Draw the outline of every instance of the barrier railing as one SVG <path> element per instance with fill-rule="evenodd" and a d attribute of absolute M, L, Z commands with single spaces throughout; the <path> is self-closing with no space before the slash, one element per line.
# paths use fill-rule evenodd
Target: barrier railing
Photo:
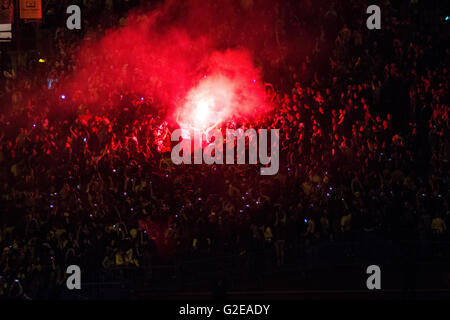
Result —
<path fill-rule="evenodd" d="M 250 252 L 243 254 L 223 254 L 193 259 L 177 259 L 175 263 L 170 265 L 153 265 L 146 267 L 119 267 L 103 270 L 98 275 L 98 281 L 85 283 L 83 288 L 87 288 L 83 296 L 91 298 L 125 298 L 136 297 L 144 292 L 149 293 L 166 294 L 188 290 L 211 290 L 215 280 L 222 277 L 227 279 L 228 289 L 237 290 L 248 288 L 265 288 L 271 286 L 289 286 L 289 282 L 295 277 L 302 280 L 305 288 L 314 288 L 314 285 L 308 287 L 308 280 L 324 277 L 331 273 L 344 275 L 357 270 L 364 274 L 362 267 L 372 264 L 378 264 L 390 269 L 403 267 L 408 264 L 424 269 L 445 271 L 450 263 L 450 242 L 446 241 L 382 241 L 373 243 L 338 242 L 318 243 L 311 245 L 300 244 L 293 246 L 286 246 L 284 254 L 284 265 L 277 265 L 277 252 L 273 246 L 265 250 Z"/>

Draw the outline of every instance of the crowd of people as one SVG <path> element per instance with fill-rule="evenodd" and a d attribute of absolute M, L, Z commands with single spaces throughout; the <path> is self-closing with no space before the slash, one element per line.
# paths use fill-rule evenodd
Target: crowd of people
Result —
<path fill-rule="evenodd" d="M 171 265 L 181 261 L 227 254 L 250 256 L 252 252 L 270 251 L 274 266 L 282 267 L 290 256 L 300 255 L 300 249 L 320 243 L 363 241 L 368 235 L 394 241 L 448 240 L 450 223 L 448 158 L 449 48 L 448 35 L 436 33 L 405 33 L 401 24 L 390 23 L 375 35 L 356 26 L 348 26 L 337 17 L 345 8 L 332 6 L 325 10 L 328 18 L 321 23 L 313 52 L 287 67 L 281 79 L 268 79 L 267 98 L 276 108 L 258 120 L 232 119 L 221 124 L 225 127 L 234 123 L 243 128 L 280 128 L 280 171 L 273 177 L 259 175 L 259 165 L 173 165 L 165 147 L 172 129 L 165 120 L 165 111 L 152 106 L 151 99 L 132 92 L 111 94 L 112 99 L 121 100 L 117 108 L 96 113 L 78 109 L 68 115 L 59 111 L 57 105 L 71 105 L 54 89 L 49 91 L 47 79 L 64 79 L 70 65 L 71 53 L 76 45 L 71 36 L 56 34 L 57 54 L 52 63 L 31 65 L 17 78 L 13 72 L 4 72 L 0 100 L 4 106 L 0 118 L 0 189 L 1 197 L 0 238 L 0 297 L 25 298 L 57 298 L 65 284 L 68 265 L 79 265 L 87 277 L 102 270 L 120 267 L 149 268 L 153 265 Z"/>

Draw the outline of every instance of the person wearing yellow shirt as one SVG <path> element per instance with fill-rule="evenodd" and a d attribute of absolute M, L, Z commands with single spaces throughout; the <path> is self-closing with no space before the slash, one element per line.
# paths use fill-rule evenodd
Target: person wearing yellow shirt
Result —
<path fill-rule="evenodd" d="M 267 242 L 271 242 L 273 237 L 272 229 L 268 226 L 268 228 L 267 226 L 264 232 L 264 237 L 266 241 Z"/>
<path fill-rule="evenodd" d="M 431 224 L 431 228 L 434 234 L 439 235 L 441 235 L 447 230 L 446 227 L 445 221 L 441 218 L 439 217 L 435 217 L 434 219 L 433 217 Z"/>
<path fill-rule="evenodd" d="M 302 183 L 302 187 L 303 191 L 306 195 L 309 195 L 310 191 L 311 193 L 312 185 L 310 183 L 305 181 L 305 182 Z"/>
<path fill-rule="evenodd" d="M 351 220 L 352 216 L 350 212 L 349 214 L 342 216 L 340 225 L 341 227 L 341 231 L 345 232 L 349 232 L 350 230 L 350 228 Z"/>
<path fill-rule="evenodd" d="M 19 173 L 19 169 L 18 165 L 20 164 L 17 163 L 11 166 L 11 171 L 10 169 L 11 173 L 15 176 L 13 177 L 18 177 Z"/>
<path fill-rule="evenodd" d="M 131 248 L 127 250 L 125 256 L 125 264 L 128 265 L 132 265 L 139 266 L 139 264 L 138 260 L 134 257 L 133 253 L 133 249 Z"/>
<path fill-rule="evenodd" d="M 115 258 L 115 262 L 116 266 L 123 266 L 125 265 L 125 261 L 124 257 L 122 253 L 122 251 L 118 251 L 117 253 L 116 251 Z"/>
<path fill-rule="evenodd" d="M 60 229 L 56 229 L 55 234 L 55 235 L 57 239 L 61 239 L 60 238 L 63 233 L 66 233 L 66 230 L 63 228 L 58 228 Z"/>

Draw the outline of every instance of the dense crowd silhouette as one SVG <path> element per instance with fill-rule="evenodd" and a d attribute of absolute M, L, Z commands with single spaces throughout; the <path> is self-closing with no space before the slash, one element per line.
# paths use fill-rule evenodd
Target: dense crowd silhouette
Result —
<path fill-rule="evenodd" d="M 70 94 L 59 91 L 58 87 L 71 70 L 73 54 L 81 36 L 51 28 L 55 55 L 42 64 L 31 53 L 27 58 L 30 63 L 15 73 L 9 64 L 2 62 L 0 133 L 1 210 L 0 227 L 0 297 L 25 298 L 57 298 L 65 284 L 67 265 L 79 265 L 85 275 L 119 267 L 144 268 L 225 254 L 245 256 L 263 250 L 271 252 L 269 259 L 274 267 L 280 267 L 303 250 L 318 243 L 361 242 L 370 237 L 398 241 L 448 240 L 450 221 L 448 159 L 449 46 L 448 33 L 419 28 L 410 17 L 383 23 L 383 29 L 372 33 L 365 30 L 365 22 L 346 24 L 345 17 L 359 6 L 354 1 L 347 7 L 332 1 L 324 10 L 306 6 L 301 11 L 306 22 L 319 15 L 326 18 L 297 27 L 315 36 L 314 46 L 308 54 L 289 59 L 279 72 L 271 72 L 266 81 L 267 101 L 276 107 L 257 121 L 231 119 L 221 124 L 222 128 L 280 128 L 280 172 L 274 177 L 260 176 L 259 165 L 173 165 L 170 160 L 170 133 L 175 127 L 166 122 L 167 110 L 139 92 L 112 92 L 104 101 L 120 101 L 115 108 L 91 108 L 72 104 Z M 92 24 L 82 36 L 99 37 L 103 29 L 120 22 L 120 15 L 105 15 L 108 20 L 102 28 Z"/>

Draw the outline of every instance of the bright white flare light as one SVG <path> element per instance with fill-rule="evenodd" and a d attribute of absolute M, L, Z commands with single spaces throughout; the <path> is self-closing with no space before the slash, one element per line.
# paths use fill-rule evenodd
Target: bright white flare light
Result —
<path fill-rule="evenodd" d="M 211 113 L 210 109 L 213 105 L 210 100 L 206 99 L 202 99 L 196 103 L 196 105 L 194 113 L 194 124 L 199 127 L 201 128 L 205 126 L 206 125 Z"/>
<path fill-rule="evenodd" d="M 214 77 L 209 77 L 200 81 L 199 85 L 191 89 L 187 96 L 185 105 L 179 110 L 180 114 L 179 123 L 183 123 L 183 127 L 188 127 L 203 131 L 215 125 L 230 116 L 232 112 L 231 107 L 231 102 L 234 96 L 235 88 L 230 80 L 222 76 L 216 76 Z"/>

